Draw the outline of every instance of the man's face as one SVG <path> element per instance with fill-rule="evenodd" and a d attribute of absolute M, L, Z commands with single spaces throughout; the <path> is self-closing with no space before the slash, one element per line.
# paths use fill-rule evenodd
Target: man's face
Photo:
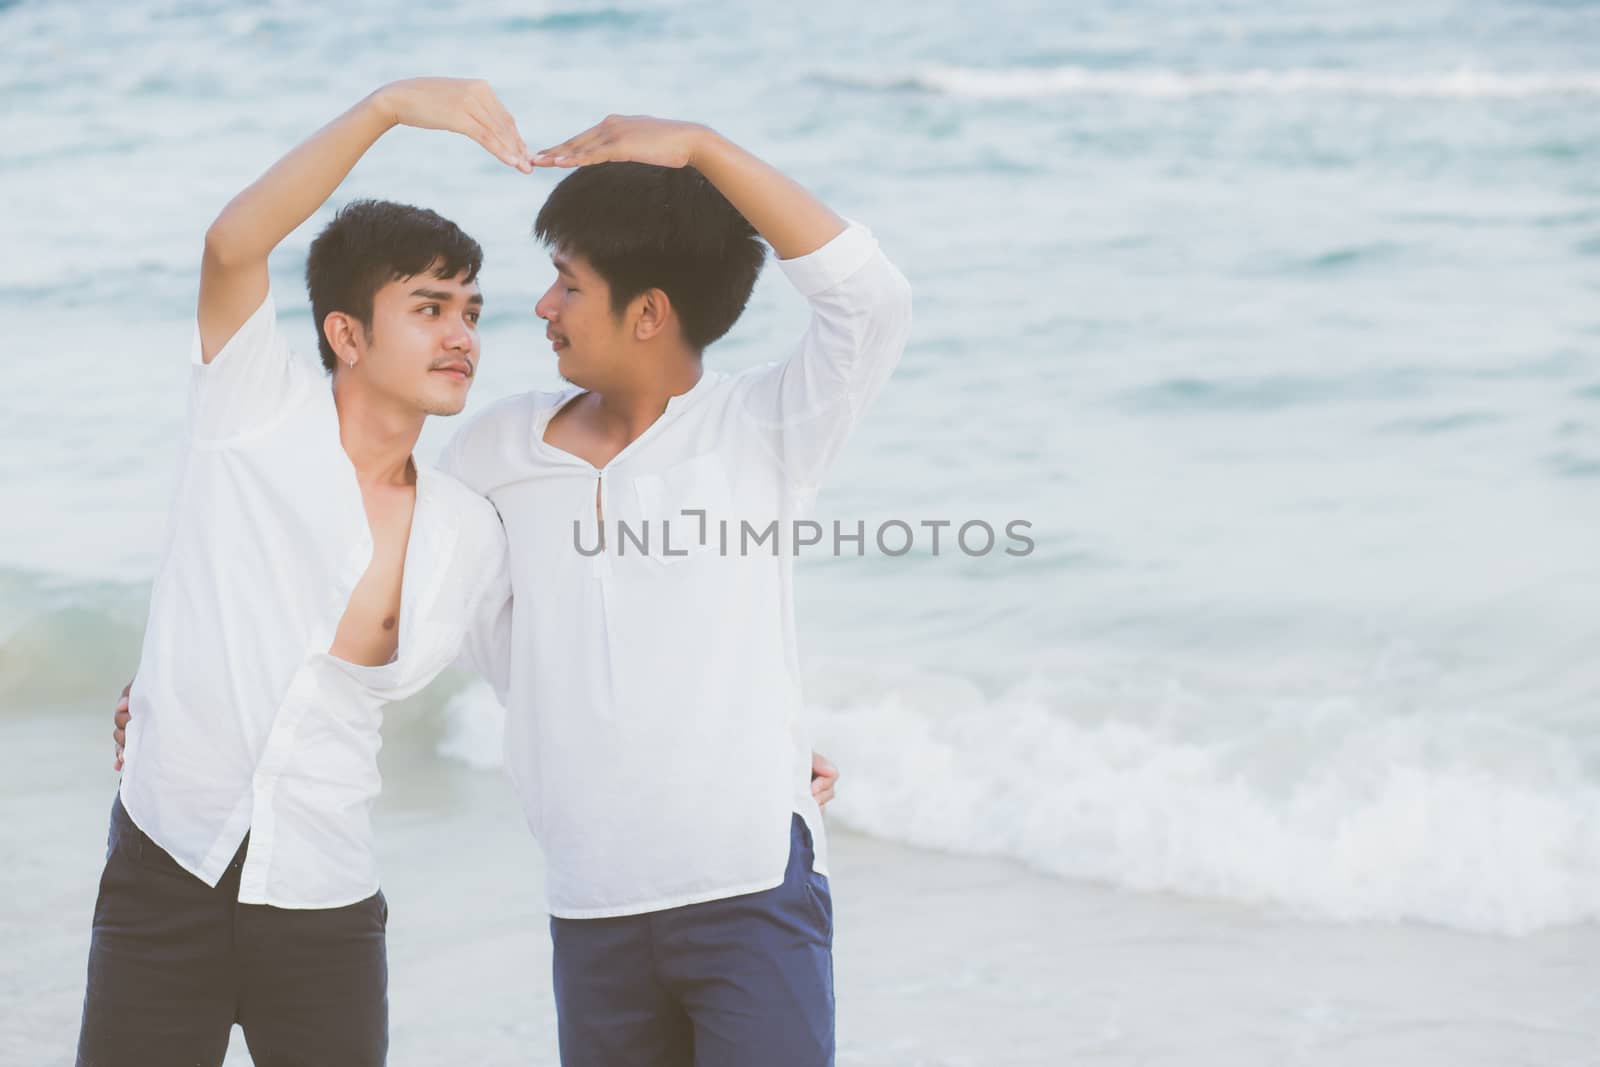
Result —
<path fill-rule="evenodd" d="M 618 321 L 612 312 L 609 285 L 580 255 L 559 249 L 551 258 L 557 272 L 556 278 L 537 303 L 536 314 L 547 322 L 547 337 L 558 357 L 558 372 L 565 380 L 589 389 L 601 388 L 615 377 L 616 367 L 625 348 L 623 339 L 627 323 Z"/>
<path fill-rule="evenodd" d="M 448 280 L 426 273 L 389 282 L 375 293 L 372 328 L 362 360 L 368 385 L 431 415 L 455 415 L 463 409 L 480 357 L 478 326 L 483 299 L 476 281 L 464 283 L 459 275 Z"/>

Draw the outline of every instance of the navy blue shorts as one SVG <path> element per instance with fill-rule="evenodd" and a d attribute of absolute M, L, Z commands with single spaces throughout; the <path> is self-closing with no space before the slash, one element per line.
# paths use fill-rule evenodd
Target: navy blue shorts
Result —
<path fill-rule="evenodd" d="M 382 893 L 347 907 L 299 910 L 238 903 L 237 896 L 247 839 L 215 889 L 189 873 L 135 826 L 118 798 L 112 810 L 106 862 L 95 909 L 77 1061 L 79 1067 L 161 1064 L 208 1067 L 222 1063 L 233 1024 L 240 1023 L 256 1067 L 310 1063 L 376 1067 L 384 1062 L 387 1049 L 386 903 Z"/>
<path fill-rule="evenodd" d="M 812 841 L 803 819 L 792 816 L 790 856 L 783 883 L 774 889 L 637 915 L 596 919 L 551 919 L 554 982 L 562 1067 L 750 1067 L 820 1067 L 834 1063 L 834 999 L 832 957 L 832 906 L 827 877 L 812 871 Z"/>

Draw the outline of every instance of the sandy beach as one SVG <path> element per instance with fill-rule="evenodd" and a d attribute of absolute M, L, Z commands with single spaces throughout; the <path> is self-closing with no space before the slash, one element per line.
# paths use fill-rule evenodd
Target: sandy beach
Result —
<path fill-rule="evenodd" d="M 1104 888 L 1037 874 L 1014 862 L 924 852 L 852 833 L 834 822 L 837 991 L 840 1065 L 1287 1065 L 1492 1067 L 1600 1064 L 1600 993 L 1591 978 L 1600 952 L 1600 928 L 1591 923 L 1512 938 L 1411 925 L 1310 923 L 1239 906 Z M 502 777 L 437 759 L 434 734 L 426 728 L 404 731 L 383 752 L 387 789 L 378 809 L 378 833 L 390 907 L 392 1064 L 544 1065 L 557 1063 L 540 859 Z M 0 1020 L 0 1062 L 38 1067 L 69 1063 L 78 1021 L 90 916 L 114 777 L 108 768 L 107 713 L 86 708 L 0 718 L 0 750 L 6 753 L 3 891 L 7 900 L 0 996 L 18 1008 Z M 250 1063 L 237 1029 L 227 1063 Z"/>

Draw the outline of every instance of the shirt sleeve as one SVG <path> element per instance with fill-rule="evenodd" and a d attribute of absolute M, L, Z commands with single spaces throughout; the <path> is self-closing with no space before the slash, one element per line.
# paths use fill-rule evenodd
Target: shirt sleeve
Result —
<path fill-rule="evenodd" d="M 439 456 L 436 466 L 443 472 L 481 495 L 483 490 L 469 479 L 473 467 L 465 461 L 464 455 L 470 446 L 470 441 L 475 432 L 474 422 L 469 420 L 457 428 L 445 445 Z"/>
<path fill-rule="evenodd" d="M 293 404 L 312 383 L 313 373 L 294 355 L 278 324 L 274 296 L 269 289 L 261 304 L 225 344 L 209 364 L 205 363 L 198 321 L 192 333 L 189 411 L 191 432 L 195 439 L 218 444 L 266 427 Z"/>
<path fill-rule="evenodd" d="M 496 401 L 477 414 L 466 419 L 446 443 L 436 464 L 439 469 L 480 495 L 489 498 L 493 491 L 519 475 L 526 467 L 531 412 L 543 394 L 517 394 Z"/>
<path fill-rule="evenodd" d="M 512 635 L 512 592 L 507 544 L 503 528 L 497 521 L 497 538 L 490 554 L 491 562 L 482 573 L 474 609 L 470 617 L 456 662 L 458 667 L 482 677 L 493 689 L 503 708 L 508 704 L 511 641 Z"/>
<path fill-rule="evenodd" d="M 849 219 L 845 230 L 811 254 L 777 262 L 779 268 L 811 306 L 811 319 L 797 349 L 787 361 L 773 363 L 752 372 L 744 400 L 744 412 L 796 490 L 814 490 L 826 474 L 861 415 L 886 382 L 906 347 L 911 325 L 911 288 L 905 277 L 884 254 L 869 229 Z"/>

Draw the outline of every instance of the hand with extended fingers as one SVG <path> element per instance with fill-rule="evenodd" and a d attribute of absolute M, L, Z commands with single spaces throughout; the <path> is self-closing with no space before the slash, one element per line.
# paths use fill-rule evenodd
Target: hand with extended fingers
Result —
<path fill-rule="evenodd" d="M 527 147 L 519 132 L 515 121 L 488 83 L 480 79 L 424 77 L 397 81 L 383 86 L 375 95 L 397 125 L 456 132 L 475 140 L 503 163 L 530 174 L 533 168 Z"/>
<path fill-rule="evenodd" d="M 712 131 L 702 124 L 643 116 L 609 115 L 600 123 L 565 141 L 541 151 L 531 158 L 534 165 L 566 168 L 605 162 L 636 162 L 675 168 L 694 165 L 696 153 Z"/>

